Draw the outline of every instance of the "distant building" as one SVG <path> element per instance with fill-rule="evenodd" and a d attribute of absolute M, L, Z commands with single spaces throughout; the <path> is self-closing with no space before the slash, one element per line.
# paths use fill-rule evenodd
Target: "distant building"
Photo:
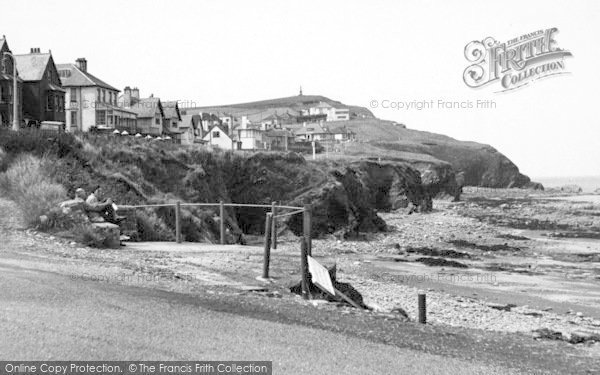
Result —
<path fill-rule="evenodd" d="M 196 130 L 198 126 L 200 116 L 196 115 L 182 115 L 178 125 L 176 129 L 171 130 L 171 136 L 179 143 L 183 145 L 190 145 L 194 143 L 196 138 Z"/>
<path fill-rule="evenodd" d="M 38 125 L 44 121 L 52 121 L 65 123 L 65 91 L 62 87 L 58 72 L 53 60 L 51 53 L 41 53 L 39 48 L 31 48 L 30 53 L 23 55 L 14 55 L 19 75 L 23 80 L 23 118 L 26 125 Z"/>
<path fill-rule="evenodd" d="M 127 125 L 135 127 L 136 115 L 131 111 L 120 107 L 117 102 L 119 90 L 89 73 L 87 67 L 87 60 L 83 58 L 78 58 L 75 64 L 58 64 L 57 68 L 63 86 L 66 90 L 65 98 L 66 106 L 66 131 L 82 131 L 86 132 L 92 129 L 111 129 Z"/>
<path fill-rule="evenodd" d="M 289 146 L 293 141 L 293 134 L 289 130 L 279 129 L 274 129 L 263 132 L 263 138 L 268 150 L 276 150 L 287 151 Z"/>
<path fill-rule="evenodd" d="M 235 143 L 232 139 L 228 134 L 226 130 L 219 125 L 213 125 L 203 139 L 207 144 L 220 148 L 224 150 L 235 150 Z"/>
<path fill-rule="evenodd" d="M 123 89 L 123 95 L 119 97 L 119 106 L 134 113 L 137 118 L 135 129 L 132 131 L 145 135 L 160 136 L 164 135 L 165 113 L 161 100 L 152 94 L 147 98 L 140 98 L 139 90 L 137 87 L 132 89 L 128 86 Z"/>
<path fill-rule="evenodd" d="M 261 150 L 266 148 L 263 129 L 261 129 L 260 125 L 254 125 L 248 120 L 247 116 L 242 116 L 241 124 L 236 130 L 236 139 L 239 143 L 238 148 L 244 150 Z"/>
<path fill-rule="evenodd" d="M 166 101 L 162 103 L 164 111 L 164 126 L 163 130 L 165 134 L 178 133 L 178 127 L 182 119 L 182 118 L 177 101 Z"/>
<path fill-rule="evenodd" d="M 10 56 L 4 55 L 4 52 L 12 53 L 4 36 L 0 40 L 0 122 L 0 126 L 7 127 L 12 126 L 13 118 L 13 99 L 14 101 L 13 88 L 14 83 L 13 76 L 13 60 Z M 16 97 L 17 101 L 19 118 L 22 119 L 22 102 L 22 86 L 23 82 L 22 79 L 17 76 L 17 93 Z"/>

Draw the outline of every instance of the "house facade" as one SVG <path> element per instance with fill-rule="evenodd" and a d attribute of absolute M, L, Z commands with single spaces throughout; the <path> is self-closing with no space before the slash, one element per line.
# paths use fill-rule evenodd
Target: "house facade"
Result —
<path fill-rule="evenodd" d="M 143 135 L 160 136 L 164 135 L 165 113 L 163 105 L 160 99 L 151 94 L 149 98 L 140 98 L 139 89 L 126 86 L 123 91 L 123 95 L 119 97 L 119 106 L 124 109 L 128 110 L 135 113 L 137 119 L 135 129 L 127 131 L 131 133 L 139 133 Z"/>
<path fill-rule="evenodd" d="M 44 121 L 51 121 L 65 123 L 65 91 L 62 87 L 58 72 L 53 60 L 51 53 L 41 53 L 39 48 L 31 48 L 30 53 L 23 55 L 15 55 L 15 59 L 19 75 L 23 80 L 23 119 L 26 125 L 30 126 L 39 124 Z"/>
<path fill-rule="evenodd" d="M 81 131 L 85 132 L 95 129 L 114 129 L 125 123 L 135 123 L 136 116 L 134 112 L 121 108 L 117 102 L 119 90 L 89 73 L 87 69 L 87 60 L 83 58 L 78 58 L 75 64 L 61 64 L 57 65 L 58 72 L 64 88 L 66 92 L 65 96 L 66 106 L 66 131 Z"/>
<path fill-rule="evenodd" d="M 179 133 L 178 128 L 182 120 L 182 117 L 177 101 L 166 101 L 162 103 L 165 118 L 164 119 L 163 129 L 165 134 L 171 135 L 175 135 Z"/>
<path fill-rule="evenodd" d="M 12 126 L 13 118 L 13 105 L 15 97 L 13 93 L 14 82 L 13 77 L 13 72 L 14 62 L 12 57 L 4 54 L 5 52 L 12 53 L 4 36 L 0 40 L 0 122 L 0 126 L 4 127 L 8 127 Z M 19 119 L 22 119 L 22 102 L 22 79 L 17 76 L 17 93 L 16 97 L 17 101 Z"/>
<path fill-rule="evenodd" d="M 210 128 L 208 132 L 203 139 L 206 143 L 212 146 L 217 147 L 224 150 L 235 150 L 235 141 L 230 137 L 225 129 L 218 125 L 215 125 Z"/>

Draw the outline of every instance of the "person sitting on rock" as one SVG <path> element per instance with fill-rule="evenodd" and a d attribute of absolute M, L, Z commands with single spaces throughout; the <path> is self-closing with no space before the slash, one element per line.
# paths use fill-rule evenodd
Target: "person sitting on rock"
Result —
<path fill-rule="evenodd" d="M 73 199 L 65 201 L 60 204 L 60 208 L 62 209 L 63 213 L 67 214 L 72 211 L 78 210 L 85 211 L 85 204 L 86 194 L 85 190 L 81 188 L 77 188 L 75 192 L 75 196 Z"/>
<path fill-rule="evenodd" d="M 102 190 L 100 186 L 96 186 L 93 191 L 88 197 L 85 202 L 86 209 L 91 222 L 107 222 L 119 225 L 118 224 L 126 218 L 124 217 L 117 216 L 115 206 L 110 198 L 107 199 L 101 202 L 99 198 L 102 198 Z"/>

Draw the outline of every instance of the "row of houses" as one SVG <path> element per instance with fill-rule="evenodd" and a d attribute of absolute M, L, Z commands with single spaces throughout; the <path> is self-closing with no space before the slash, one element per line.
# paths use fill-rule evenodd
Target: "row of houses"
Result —
<path fill-rule="evenodd" d="M 55 63 L 51 51 L 41 52 L 39 48 L 32 48 L 28 54 L 13 54 L 4 35 L 0 40 L 0 125 L 9 126 L 15 117 L 13 106 L 15 99 L 18 105 L 17 114 L 21 126 L 38 126 L 45 124 L 58 124 L 67 132 L 112 131 L 127 134 L 173 140 L 182 144 L 207 144 L 229 150 L 288 150 L 292 144 L 299 142 L 342 142 L 354 139 L 354 134 L 340 123 L 350 119 L 348 108 L 337 108 L 323 102 L 297 110 L 288 108 L 271 110 L 245 115 L 234 115 L 230 113 L 193 112 L 180 109 L 177 101 L 162 100 L 152 94 L 142 97 L 138 88 L 127 86 L 122 91 L 92 73 L 85 58 L 79 58 L 73 63 Z M 13 88 L 15 77 L 17 85 L 16 94 Z M 17 75 L 12 74 L 16 63 Z"/>

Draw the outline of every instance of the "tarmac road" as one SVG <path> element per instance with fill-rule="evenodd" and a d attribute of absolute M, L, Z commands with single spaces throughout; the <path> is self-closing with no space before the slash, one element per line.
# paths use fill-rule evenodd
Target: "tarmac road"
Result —
<path fill-rule="evenodd" d="M 309 327 L 268 321 L 206 309 L 177 293 L 114 284 L 75 280 L 64 275 L 14 265 L 16 253 L 10 255 L 11 261 L 3 262 L 7 254 L 0 254 L 0 360 L 272 360 L 275 374 L 472 374 L 512 373 L 507 369 L 487 366 L 479 363 L 421 352 Z"/>

